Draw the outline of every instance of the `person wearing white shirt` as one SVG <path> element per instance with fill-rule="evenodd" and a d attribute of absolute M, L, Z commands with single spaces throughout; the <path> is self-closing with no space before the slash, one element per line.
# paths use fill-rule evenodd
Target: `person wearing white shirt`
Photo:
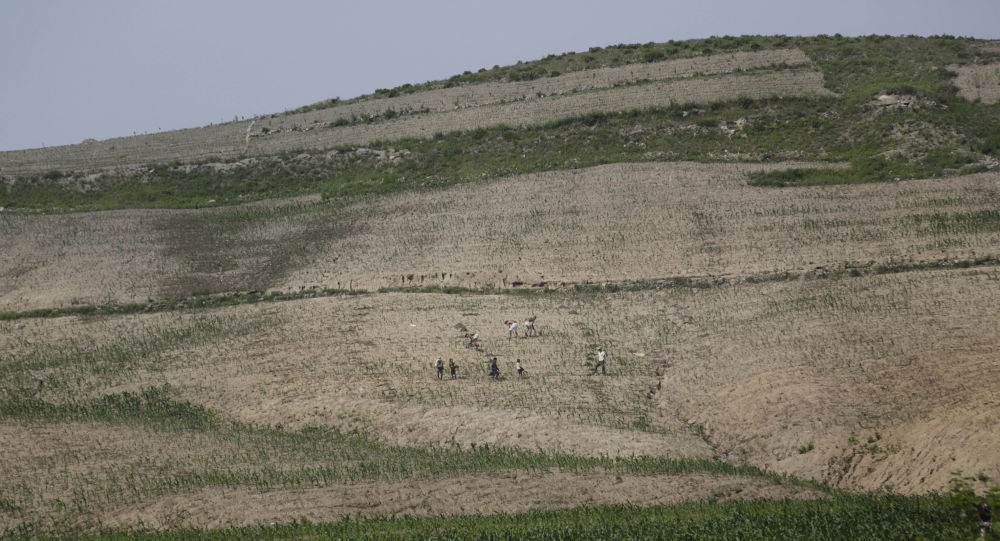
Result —
<path fill-rule="evenodd" d="M 599 367 L 603 375 L 606 375 L 605 361 L 606 357 L 606 353 L 603 348 L 599 348 L 597 352 L 597 361 L 594 367 L 594 371 L 595 376 Z"/>

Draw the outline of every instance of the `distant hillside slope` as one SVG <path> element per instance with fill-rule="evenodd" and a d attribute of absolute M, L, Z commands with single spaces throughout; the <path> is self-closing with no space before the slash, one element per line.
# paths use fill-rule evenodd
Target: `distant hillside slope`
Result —
<path fill-rule="evenodd" d="M 362 144 L 412 137 L 430 137 L 436 133 L 481 128 L 496 124 L 521 125 L 535 124 L 592 112 L 609 112 L 688 102 L 706 102 L 743 97 L 790 96 L 829 93 L 822 88 L 822 75 L 814 71 L 788 71 L 792 67 L 809 65 L 809 59 L 798 49 L 725 53 L 651 63 L 579 71 L 538 81 L 486 83 L 417 92 L 405 96 L 367 99 L 307 112 L 278 115 L 211 126 L 41 149 L 0 152 L 0 175 L 32 171 L 93 169 L 175 161 L 222 160 L 288 151 Z M 776 73 L 764 73 L 747 78 L 710 77 L 747 71 L 781 67 Z"/>
<path fill-rule="evenodd" d="M 821 36 L 804 38 L 745 36 L 638 45 L 617 45 L 457 75 L 446 80 L 377 90 L 373 95 L 347 100 L 331 99 L 292 111 L 233 123 L 60 147 L 0 153 L 0 207 L 75 210 L 232 205 L 254 200 L 322 193 L 327 198 L 428 189 L 513 175 L 627 162 L 674 161 L 733 162 L 819 161 L 850 164 L 849 168 L 761 173 L 749 180 L 754 184 L 777 186 L 850 183 L 951 176 L 992 170 L 1000 166 L 1000 106 L 996 102 L 1000 54 L 992 42 L 949 37 Z"/>

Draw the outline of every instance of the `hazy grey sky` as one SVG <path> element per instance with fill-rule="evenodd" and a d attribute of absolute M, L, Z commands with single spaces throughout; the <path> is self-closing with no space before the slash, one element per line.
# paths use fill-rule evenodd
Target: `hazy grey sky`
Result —
<path fill-rule="evenodd" d="M 0 0 L 0 150 L 40 147 L 204 125 L 244 116 L 278 112 L 336 96 L 347 98 L 398 85 L 445 78 L 457 73 L 598 46 L 746 34 L 947 35 L 1000 39 L 1000 0 L 783 0 L 764 2 L 729 0 L 562 2 L 510 0 L 488 2 L 435 0 L 364 2 L 285 0 L 277 3 L 252 0 L 96 0 L 92 1 Z"/>

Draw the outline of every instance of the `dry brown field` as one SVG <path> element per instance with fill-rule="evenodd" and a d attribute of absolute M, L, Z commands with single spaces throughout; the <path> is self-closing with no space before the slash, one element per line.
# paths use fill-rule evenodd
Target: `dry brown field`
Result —
<path fill-rule="evenodd" d="M 294 472 L 299 468 L 323 468 L 330 460 L 285 452 L 259 458 L 260 449 L 242 447 L 231 441 L 192 432 L 167 432 L 124 426 L 71 422 L 32 426 L 0 423 L 0 440 L 6 451 L 0 458 L 5 474 L 0 480 L 5 501 L 15 501 L 18 511 L 0 510 L 3 527 L 15 527 L 21 522 L 37 522 L 47 532 L 92 532 L 102 528 L 207 528 L 284 523 L 292 520 L 333 521 L 356 516 L 419 516 L 461 513 L 505 513 L 609 504 L 658 505 L 703 499 L 820 497 L 824 494 L 802 486 L 780 485 L 762 479 L 702 474 L 630 475 L 598 470 L 588 472 L 511 470 L 493 474 L 458 474 L 390 480 L 348 480 L 313 483 L 306 487 L 207 486 L 174 488 L 169 485 L 171 478 L 226 469 L 258 473 L 278 466 Z"/>
<path fill-rule="evenodd" d="M 984 65 L 952 65 L 947 68 L 958 73 L 953 83 L 959 88 L 959 96 L 971 101 L 978 100 L 985 104 L 996 104 L 1000 99 L 1000 64 L 988 64 Z"/>
<path fill-rule="evenodd" d="M 6 525 L 39 520 L 47 531 L 89 531 L 106 526 L 203 527 L 291 520 L 334 520 L 345 515 L 512 511 L 605 503 L 659 503 L 711 497 L 815 497 L 808 487 L 734 475 L 625 473 L 600 469 L 508 468 L 409 476 L 349 473 L 356 459 L 337 461 L 335 450 L 292 443 L 317 426 L 364 433 L 392 449 L 508 448 L 589 457 L 653 456 L 747 464 L 851 489 L 917 493 L 944 489 L 954 472 L 1000 478 L 996 435 L 1000 430 L 1000 329 L 995 316 L 1000 294 L 1000 268 L 989 266 L 870 274 L 878 263 L 959 260 L 1000 255 L 994 212 L 1000 181 L 996 172 L 941 179 L 777 190 L 746 185 L 747 171 L 829 164 L 645 163 L 526 175 L 439 190 L 348 201 L 322 201 L 317 197 L 202 210 L 0 215 L 1 310 L 154 300 L 197 292 L 335 287 L 367 289 L 368 294 L 119 316 L 0 320 L 0 400 L 19 393 L 49 404 L 99 403 L 103 397 L 165 386 L 176 399 L 206 407 L 226 423 L 285 428 L 288 440 L 253 432 L 205 431 L 92 421 L 7 418 L 0 422 L 0 517 Z M 681 276 L 718 278 L 693 287 L 574 291 L 573 284 L 625 283 Z M 461 293 L 372 292 L 382 286 L 498 287 L 502 290 Z M 502 321 L 537 315 L 537 336 L 509 338 Z M 438 381 L 431 364 L 438 357 L 459 363 L 458 379 Z M 607 376 L 591 373 L 596 347 L 609 351 Z M 498 382 L 486 376 L 486 360 L 496 356 L 504 377 Z M 464 328 L 482 333 L 481 349 L 465 347 Z M 548 286 L 538 293 L 511 293 L 519 284 Z M 527 370 L 522 378 L 512 370 L 518 358 Z M 252 478 L 296 479 L 259 484 Z"/>
<path fill-rule="evenodd" d="M 194 161 L 212 158 L 226 159 L 284 150 L 306 149 L 414 137 L 428 137 L 437 132 L 472 129 L 504 123 L 521 125 L 541 123 L 590 110 L 609 112 L 670 103 L 781 95 L 793 96 L 829 93 L 822 87 L 822 74 L 803 67 L 809 60 L 800 50 L 790 49 L 710 55 L 645 64 L 587 70 L 530 82 L 490 83 L 424 91 L 398 97 L 370 99 L 315 111 L 224 123 L 217 125 L 40 149 L 0 152 L 0 176 L 60 169 L 89 170 L 109 167 L 138 166 L 175 160 Z M 427 111 L 434 114 L 381 122 L 329 128 L 333 122 L 382 114 L 391 109 L 398 113 Z M 777 73 L 742 77 L 737 72 L 781 66 Z M 630 89 L 613 87 L 647 80 L 659 83 Z M 695 76 L 720 75 L 682 81 Z M 783 71 L 788 67 L 807 71 Z M 265 128 L 272 131 L 263 137 Z"/>
<path fill-rule="evenodd" d="M 504 287 L 539 284 L 549 286 L 689 277 L 742 277 L 790 271 L 812 271 L 904 261 L 926 261 L 999 255 L 1000 231 L 975 223 L 976 214 L 993 210 L 1000 188 L 997 172 L 938 180 L 781 190 L 746 186 L 746 172 L 811 164 L 742 164 L 647 163 L 610 165 L 578 170 L 533 174 L 421 193 L 408 193 L 352 203 L 321 201 L 316 197 L 220 209 L 119 211 L 57 215 L 0 214 L 0 235 L 8 248 L 0 252 L 0 310 L 7 311 L 87 304 L 143 302 L 182 295 L 249 290 L 297 290 L 310 287 L 375 290 L 381 287 L 422 286 Z"/>
<path fill-rule="evenodd" d="M 1000 186 L 997 172 L 955 178 L 946 183 L 931 179 L 906 182 L 780 190 L 747 186 L 747 172 L 795 167 L 824 167 L 820 164 L 702 164 L 676 163 L 618 164 L 577 170 L 534 174 L 422 194 L 392 196 L 342 210 L 353 233 L 333 241 L 317 261 L 290 275 L 287 287 L 362 287 L 448 285 L 475 287 L 504 287 L 519 284 L 595 283 L 689 276 L 738 276 L 904 260 L 930 260 L 944 258 L 997 255 L 998 232 L 963 224 L 932 229 L 926 220 L 935 214 L 960 216 L 993 209 Z"/>
<path fill-rule="evenodd" d="M 70 317 L 0 324 L 0 341 L 7 362 L 27 362 L 31 369 L 5 373 L 5 389 L 40 386 L 36 396 L 53 404 L 168 384 L 182 399 L 206 406 L 226 420 L 298 430 L 319 426 L 362 431 L 388 444 L 426 448 L 502 446 L 588 456 L 710 457 L 818 479 L 849 489 L 891 489 L 906 493 L 943 489 L 955 470 L 997 478 L 1000 461 L 996 447 L 1000 334 L 993 308 L 1000 299 L 996 267 L 629 292 L 559 293 L 532 296 L 389 293 L 259 304 L 204 311 L 97 318 Z M 328 521 L 357 511 L 433 515 L 459 496 L 469 511 L 568 506 L 587 503 L 675 501 L 728 490 L 746 496 L 816 495 L 812 491 L 730 476 L 679 475 L 657 476 L 549 470 L 501 475 L 449 475 L 431 480 L 315 481 L 308 487 L 171 487 L 167 479 L 221 471 L 298 471 L 324 462 L 292 447 L 264 453 L 250 442 L 201 433 L 75 422 L 7 422 L 0 425 L 5 473 L 0 488 L 28 516 L 71 518 L 90 528 L 96 520 L 115 525 L 202 526 L 304 517 Z M 537 336 L 508 338 L 501 320 L 537 314 Z M 459 362 L 458 379 L 437 380 L 431 362 L 438 357 Z M 609 351 L 608 375 L 594 375 L 589 364 L 598 345 Z M 482 350 L 465 347 L 461 327 L 481 331 Z M 504 379 L 490 380 L 483 361 L 496 355 Z M 103 352 L 129 351 L 128 362 L 99 361 Z M 493 488 L 474 497 L 461 496 L 485 484 Z M 527 368 L 522 378 L 512 370 L 516 358 Z"/>
<path fill-rule="evenodd" d="M 329 217 L 327 213 L 315 213 L 318 195 L 215 211 L 130 210 L 89 213 L 35 215 L 0 214 L 0 234 L 3 238 L 4 250 L 0 251 L 0 293 L 5 299 L 0 310 L 18 310 L 29 307 L 144 302 L 202 291 L 213 292 L 272 287 L 271 273 L 295 259 L 288 254 L 302 250 L 304 229 L 310 228 L 314 235 L 326 232 L 316 221 Z"/>

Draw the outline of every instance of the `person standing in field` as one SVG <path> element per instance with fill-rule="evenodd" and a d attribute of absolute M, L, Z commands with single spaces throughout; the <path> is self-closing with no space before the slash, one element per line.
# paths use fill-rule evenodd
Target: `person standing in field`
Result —
<path fill-rule="evenodd" d="M 499 369 L 497 359 L 496 357 L 493 357 L 490 363 L 490 367 L 489 376 L 495 379 L 499 379 Z"/>
<path fill-rule="evenodd" d="M 457 365 L 454 361 L 453 359 L 449 359 L 449 368 L 452 381 L 453 379 L 454 381 L 457 377 Z"/>
<path fill-rule="evenodd" d="M 435 362 L 434 365 L 436 369 L 438 378 L 439 380 L 443 380 L 444 364 L 442 359 L 438 358 Z"/>
<path fill-rule="evenodd" d="M 597 360 L 594 367 L 593 375 L 596 375 L 599 367 L 603 375 L 606 375 L 605 361 L 606 359 L 606 353 L 603 348 L 599 348 L 596 355 Z"/>
<path fill-rule="evenodd" d="M 516 359 L 516 370 L 519 377 L 523 375 L 524 370 L 521 364 L 521 363 L 520 359 Z"/>

